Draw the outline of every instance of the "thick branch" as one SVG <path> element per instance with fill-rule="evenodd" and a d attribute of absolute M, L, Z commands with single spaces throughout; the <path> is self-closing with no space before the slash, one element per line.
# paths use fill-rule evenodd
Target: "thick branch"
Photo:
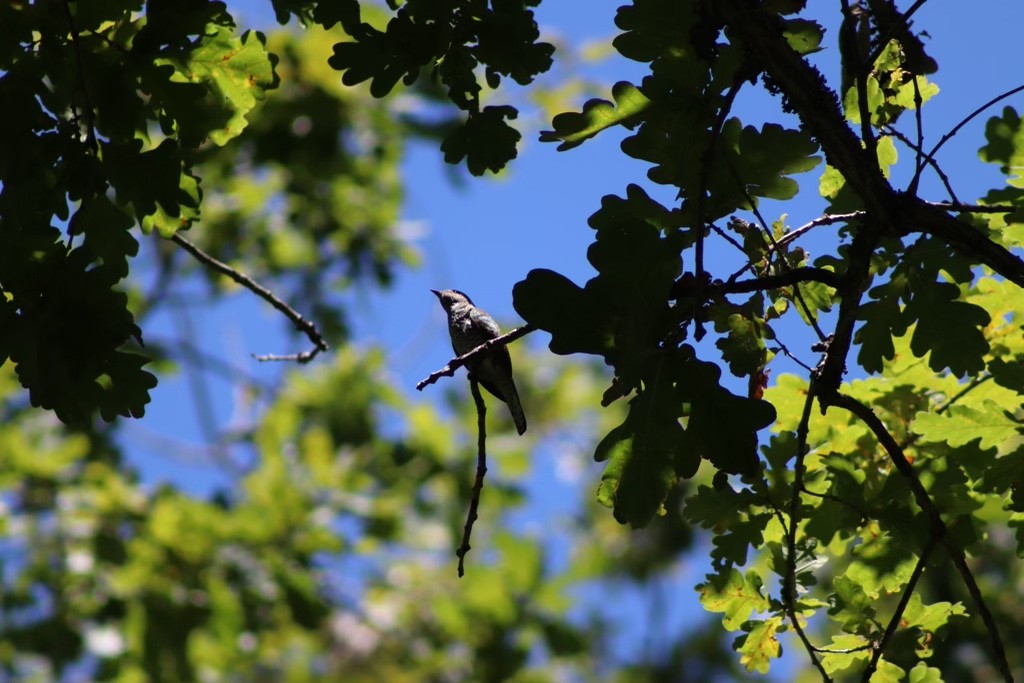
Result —
<path fill-rule="evenodd" d="M 443 376 L 453 376 L 456 369 L 463 366 L 497 346 L 504 346 L 522 337 L 536 329 L 532 324 L 526 324 L 503 335 L 487 341 L 461 356 L 454 357 L 442 368 L 432 373 L 426 378 L 417 383 L 416 389 L 421 391 L 427 386 L 436 382 Z"/>
<path fill-rule="evenodd" d="M 875 157 L 861 145 L 861 141 L 847 125 L 835 92 L 828 87 L 823 76 L 790 47 L 784 36 L 778 16 L 761 10 L 759 4 L 743 0 L 719 0 L 716 5 L 725 20 L 729 32 L 742 40 L 748 50 L 755 55 L 767 74 L 783 93 L 788 107 L 796 112 L 806 128 L 821 146 L 830 164 L 840 171 L 849 185 L 861 198 L 870 214 L 885 225 L 897 225 L 896 194 L 884 178 Z"/>
<path fill-rule="evenodd" d="M 828 344 L 825 357 L 817 372 L 814 380 L 819 386 L 819 393 L 823 398 L 821 405 L 823 412 L 829 403 L 830 397 L 838 391 L 846 370 L 846 361 L 852 344 L 854 328 L 862 297 L 870 282 L 870 258 L 879 240 L 872 225 L 864 223 L 854 238 L 851 246 L 844 286 L 840 291 L 841 301 L 834 334 Z"/>
<path fill-rule="evenodd" d="M 309 363 L 319 352 L 328 350 L 328 345 L 314 323 L 304 318 L 296 311 L 269 290 L 239 271 L 209 255 L 179 233 L 175 233 L 170 239 L 175 242 L 203 264 L 228 277 L 266 301 L 283 314 L 313 343 L 314 348 L 298 354 L 253 356 L 259 361 L 276 360 L 292 360 L 302 363 Z"/>
<path fill-rule="evenodd" d="M 1024 288 L 1024 262 L 970 226 L 913 197 L 899 195 L 883 176 L 876 159 L 866 150 L 844 119 L 835 92 L 829 88 L 821 74 L 789 46 L 785 38 L 777 15 L 761 10 L 760 4 L 744 0 L 719 0 L 715 6 L 721 13 L 731 37 L 738 37 L 764 66 L 765 73 L 784 94 L 787 107 L 795 111 L 808 131 L 820 144 L 830 164 L 839 170 L 850 187 L 861 199 L 872 220 L 884 234 L 902 235 L 912 231 L 924 232 L 940 238 L 955 249 L 992 269 L 1010 281 Z M 925 163 L 935 154 L 943 139 L 925 159 Z M 1024 90 L 1023 86 L 1000 96 L 1005 97 L 1017 90 Z"/>

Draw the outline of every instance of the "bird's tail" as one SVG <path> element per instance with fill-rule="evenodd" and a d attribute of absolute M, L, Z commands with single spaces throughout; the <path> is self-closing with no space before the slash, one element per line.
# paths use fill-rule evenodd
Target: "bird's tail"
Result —
<path fill-rule="evenodd" d="M 525 432 L 527 427 L 526 420 L 514 383 L 510 388 L 509 394 L 506 398 L 506 402 L 509 408 L 513 420 L 519 435 L 521 435 Z"/>

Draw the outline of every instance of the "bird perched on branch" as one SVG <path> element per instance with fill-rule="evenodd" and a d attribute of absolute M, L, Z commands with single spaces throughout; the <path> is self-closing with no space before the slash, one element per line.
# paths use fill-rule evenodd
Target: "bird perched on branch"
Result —
<path fill-rule="evenodd" d="M 450 335 L 454 352 L 460 357 L 478 346 L 501 335 L 501 330 L 492 317 L 474 305 L 468 296 L 457 290 L 431 290 L 438 298 L 447 315 Z M 505 346 L 498 346 L 467 364 L 469 378 L 478 382 L 493 395 L 507 404 L 519 435 L 526 431 L 526 421 L 514 382 L 509 351 Z"/>

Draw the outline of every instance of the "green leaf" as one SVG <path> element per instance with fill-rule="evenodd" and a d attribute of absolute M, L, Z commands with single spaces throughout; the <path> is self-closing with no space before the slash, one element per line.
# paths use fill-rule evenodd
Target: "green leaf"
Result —
<path fill-rule="evenodd" d="M 748 634 L 737 641 L 738 645 L 736 649 L 741 655 L 740 663 L 745 666 L 748 672 L 768 673 L 771 660 L 781 657 L 781 645 L 777 638 L 777 634 L 785 630 L 784 619 L 779 615 L 763 621 L 754 622 Z"/>
<path fill-rule="evenodd" d="M 821 162 L 821 157 L 815 156 L 819 146 L 806 131 L 788 129 L 773 123 L 764 124 L 759 132 L 754 126 L 745 126 L 737 137 L 730 130 L 735 119 L 731 119 L 722 133 L 724 145 L 736 145 L 735 157 L 729 161 L 734 167 L 736 176 L 746 187 L 750 195 L 780 200 L 790 199 L 798 193 L 799 185 L 790 176 L 812 170 Z"/>
<path fill-rule="evenodd" d="M 875 671 L 870 678 L 870 683 L 897 683 L 903 679 L 905 674 L 904 670 L 899 666 L 889 661 L 882 657 L 879 660 Z"/>
<path fill-rule="evenodd" d="M 693 476 L 699 465 L 699 456 L 687 442 L 685 434 L 673 412 L 679 409 L 670 402 L 670 387 L 656 385 L 650 389 L 642 391 L 630 402 L 630 412 L 625 422 L 611 431 L 599 444 L 595 453 L 595 460 L 608 462 L 598 490 L 598 502 L 613 509 L 616 521 L 638 528 L 645 526 L 661 509 L 664 501 L 679 477 L 688 478 Z"/>
<path fill-rule="evenodd" d="M 554 353 L 565 355 L 583 353 L 602 355 L 610 354 L 614 348 L 614 339 L 608 312 L 591 290 L 580 288 L 562 275 L 548 269 L 534 269 L 529 272 L 525 279 L 513 286 L 513 305 L 516 311 L 524 320 L 551 334 L 550 350 Z"/>
<path fill-rule="evenodd" d="M 831 642 L 820 656 L 820 660 L 825 671 L 830 675 L 845 671 L 857 664 L 862 663 L 866 664 L 870 656 L 870 642 L 861 636 L 852 634 L 841 634 L 832 637 Z"/>
<path fill-rule="evenodd" d="M 47 295 L 29 304 L 25 292 L 12 299 L 21 309 L 9 337 L 9 357 L 16 363 L 19 380 L 28 389 L 31 404 L 53 410 L 64 423 L 86 425 L 98 408 L 104 420 L 111 421 L 118 415 L 141 417 L 149 400 L 149 390 L 156 385 L 155 377 L 141 368 L 150 360 L 120 348 L 131 338 L 139 339 L 141 334 L 128 307 L 127 295 L 112 288 L 120 278 L 115 265 L 90 266 L 93 257 L 85 249 L 75 249 L 52 274 Z"/>
<path fill-rule="evenodd" d="M 138 243 L 129 231 L 134 225 L 134 220 L 103 195 L 84 201 L 72 217 L 69 226 L 69 232 L 74 235 L 84 234 L 85 238 L 83 248 L 95 258 L 100 259 L 120 279 L 126 277 L 129 271 L 128 258 L 136 255 L 138 251 Z"/>
<path fill-rule="evenodd" d="M 1024 187 L 1024 174 L 1021 170 L 1024 166 L 1024 128 L 1021 117 L 1014 108 L 1008 106 L 1004 108 L 1001 116 L 990 118 L 986 124 L 985 135 L 988 143 L 979 149 L 979 156 L 983 161 L 999 164 L 1001 172 L 1008 177 L 1007 184 L 1019 188 Z"/>
<path fill-rule="evenodd" d="M 735 395 L 719 385 L 722 370 L 716 365 L 695 359 L 686 365 L 677 389 L 680 400 L 691 404 L 686 432 L 695 442 L 702 457 L 707 458 L 717 468 L 729 473 L 753 473 L 757 466 L 757 432 L 775 421 L 776 415 L 774 407 L 769 403 Z"/>
<path fill-rule="evenodd" d="M 990 399 L 986 399 L 977 407 L 969 405 L 954 404 L 941 414 L 930 412 L 919 412 L 911 424 L 911 430 L 922 437 L 922 441 L 929 442 L 945 443 L 953 447 L 958 447 L 977 440 L 982 448 L 996 448 L 1007 440 L 1020 434 L 1021 426 L 1005 408 Z"/>
<path fill-rule="evenodd" d="M 941 670 L 928 666 L 923 662 L 919 662 L 909 671 L 909 683 L 942 683 L 943 681 Z"/>
<path fill-rule="evenodd" d="M 925 605 L 918 593 L 914 593 L 908 602 L 901 624 L 908 628 L 915 628 L 928 632 L 933 633 L 946 626 L 953 617 L 964 617 L 968 615 L 962 603 L 939 602 Z"/>
<path fill-rule="evenodd" d="M 713 307 L 716 331 L 728 333 L 716 342 L 716 346 L 722 351 L 722 357 L 729 364 L 730 372 L 739 377 L 748 376 L 760 371 L 767 361 L 767 351 L 764 340 L 764 321 L 756 317 L 756 313 L 745 310 L 735 313 L 717 314 L 719 307 Z"/>
<path fill-rule="evenodd" d="M 932 369 L 938 372 L 948 367 L 953 374 L 959 377 L 979 372 L 985 368 L 984 357 L 990 347 L 982 329 L 992 321 L 987 311 L 979 306 L 960 300 L 960 290 L 955 284 L 938 282 L 933 284 L 917 287 L 904 312 L 909 317 L 918 321 L 911 340 L 911 351 L 920 358 L 930 351 L 929 364 Z"/>
<path fill-rule="evenodd" d="M 739 630 L 743 622 L 749 618 L 752 613 L 766 611 L 769 606 L 768 600 L 761 593 L 762 579 L 756 571 L 750 570 L 744 576 L 738 569 L 734 568 L 722 575 L 708 575 L 707 580 L 696 587 L 700 595 L 700 602 L 708 612 L 724 613 L 722 624 L 729 631 Z"/>
<path fill-rule="evenodd" d="M 175 127 L 184 146 L 196 147 L 207 138 L 216 145 L 223 145 L 240 134 L 247 125 L 246 117 L 265 96 L 267 90 L 277 86 L 277 77 L 274 71 L 274 61 L 267 51 L 262 34 L 250 31 L 237 38 L 232 27 L 209 23 L 199 43 L 170 51 L 153 61 L 152 71 L 144 82 L 146 87 L 157 96 L 169 118 L 165 119 L 166 125 Z"/>
<path fill-rule="evenodd" d="M 557 151 L 565 151 L 581 144 L 601 131 L 616 125 L 623 125 L 631 129 L 635 124 L 636 119 L 652 103 L 630 82 L 620 81 L 613 86 L 612 93 L 614 103 L 599 99 L 592 99 L 586 102 L 581 113 L 561 113 L 552 120 L 553 131 L 541 131 L 540 140 L 545 142 L 562 141 Z"/>
<path fill-rule="evenodd" d="M 489 170 L 494 173 L 499 172 L 506 164 L 517 156 L 516 146 L 522 135 L 504 120 L 517 118 L 518 112 L 514 107 L 506 106 L 488 106 L 478 113 L 471 113 L 465 123 L 451 131 L 445 138 L 441 147 L 446 162 L 456 164 L 465 158 L 468 168 L 473 175 L 480 176 Z"/>
<path fill-rule="evenodd" d="M 142 152 L 142 142 L 138 140 L 124 145 L 106 144 L 102 146 L 104 168 L 121 204 L 132 206 L 135 214 L 145 230 L 158 229 L 167 236 L 187 224 L 198 215 L 200 195 L 197 179 L 185 170 L 179 149 L 172 140 L 167 139 L 154 149 Z"/>
<path fill-rule="evenodd" d="M 821 25 L 814 21 L 800 18 L 785 19 L 783 34 L 792 49 L 802 55 L 814 53 L 822 50 L 820 46 L 825 32 Z"/>

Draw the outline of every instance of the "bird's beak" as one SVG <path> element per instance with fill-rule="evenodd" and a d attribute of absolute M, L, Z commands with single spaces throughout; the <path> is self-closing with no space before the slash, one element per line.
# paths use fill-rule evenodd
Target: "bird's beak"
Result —
<path fill-rule="evenodd" d="M 431 289 L 429 290 L 434 294 L 440 299 L 441 297 L 441 293 L 439 290 Z"/>

